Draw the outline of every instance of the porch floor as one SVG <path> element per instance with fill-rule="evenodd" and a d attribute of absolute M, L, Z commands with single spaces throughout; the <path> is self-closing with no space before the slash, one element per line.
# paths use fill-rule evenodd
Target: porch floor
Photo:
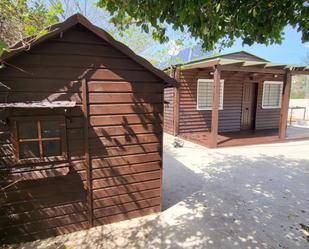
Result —
<path fill-rule="evenodd" d="M 247 145 L 267 143 L 279 142 L 280 140 L 278 136 L 278 129 L 268 129 L 266 130 L 255 130 L 232 132 L 223 132 L 218 134 L 218 147 L 235 146 Z M 309 127 L 301 127 L 287 126 L 286 139 L 287 140 L 309 139 Z M 210 143 L 210 132 L 199 132 L 195 133 L 185 133 L 180 135 L 180 137 L 199 144 L 209 147 Z"/>

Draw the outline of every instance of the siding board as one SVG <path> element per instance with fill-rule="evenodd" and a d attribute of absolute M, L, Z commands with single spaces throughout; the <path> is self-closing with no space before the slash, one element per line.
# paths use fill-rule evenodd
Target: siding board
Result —
<path fill-rule="evenodd" d="M 164 131 L 168 133 L 173 135 L 174 133 L 174 113 L 175 109 L 174 104 L 174 95 L 175 89 L 173 88 L 166 88 L 164 91 Z"/>
<path fill-rule="evenodd" d="M 6 115 L 19 116 L 44 115 L 65 115 L 68 151 L 68 158 L 62 159 L 57 157 L 46 160 L 36 159 L 23 164 L 15 162 L 9 126 L 0 124 L 0 171 L 3 176 L 0 180 L 0 187 L 5 187 L 15 181 L 19 181 L 0 193 L 1 206 L 0 215 L 0 242 L 13 242 L 17 240 L 29 240 L 47 237 L 89 228 L 89 211 L 87 207 L 87 190 L 86 181 L 87 175 L 84 149 L 84 138 L 81 79 L 87 78 L 89 109 L 89 145 L 91 161 L 93 165 L 92 178 L 93 191 L 92 198 L 95 217 L 94 224 L 100 225 L 160 211 L 161 205 L 162 146 L 163 82 L 155 75 L 84 28 L 77 26 L 63 33 L 62 37 L 55 37 L 51 40 L 34 47 L 17 57 L 10 59 L 10 63 L 23 70 L 7 67 L 0 72 L 0 81 L 8 85 L 11 89 L 7 99 L 7 91 L 0 87 L 0 102 L 20 102 L 48 100 L 53 101 L 65 100 L 76 101 L 77 106 L 66 111 L 57 109 L 23 110 L 11 110 L 0 114 L 1 118 Z"/>
<path fill-rule="evenodd" d="M 180 72 L 178 80 L 180 84 L 179 103 L 179 134 L 185 133 L 204 132 L 209 132 L 211 128 L 211 111 L 205 111 L 197 110 L 196 106 L 197 92 L 197 81 L 199 78 L 212 79 L 208 72 L 189 70 Z M 250 78 L 248 73 L 240 72 L 229 72 L 223 71 L 221 77 L 224 81 L 224 93 L 223 110 L 219 110 L 219 132 L 231 132 L 240 131 L 242 110 L 242 91 L 244 82 L 249 82 Z M 274 80 L 271 75 L 259 75 L 251 82 L 259 82 L 256 118 L 256 129 L 269 129 L 278 127 L 280 113 L 280 109 L 262 109 L 262 100 L 263 84 L 264 80 Z M 171 95 L 169 93 L 165 93 L 165 99 L 169 99 Z M 168 118 L 165 123 L 171 123 L 172 119 Z M 281 76 L 275 80 L 282 81 Z M 168 125 L 166 125 L 167 133 L 168 131 Z"/>

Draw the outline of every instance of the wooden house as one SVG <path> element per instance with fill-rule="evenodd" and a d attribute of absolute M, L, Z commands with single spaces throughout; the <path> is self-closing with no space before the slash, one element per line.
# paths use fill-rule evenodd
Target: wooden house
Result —
<path fill-rule="evenodd" d="M 162 136 L 163 96 L 164 88 L 175 84 L 174 80 L 142 58 L 138 56 L 126 46 L 116 41 L 105 31 L 93 25 L 83 15 L 77 14 L 63 22 L 49 27 L 47 33 L 39 38 L 31 37 L 26 39 L 27 46 L 21 48 L 22 42 L 15 45 L 10 51 L 1 57 L 1 64 L 5 66 L 0 71 L 0 175 L 0 242 L 9 242 L 28 240 L 61 234 L 161 211 L 162 173 Z"/>
<path fill-rule="evenodd" d="M 309 74 L 309 67 L 293 66 L 272 63 L 264 59 L 243 51 L 233 53 L 180 64 L 166 70 L 178 81 L 178 87 L 165 89 L 165 115 L 164 124 L 166 132 L 210 147 L 260 143 L 279 141 L 292 138 L 286 136 L 286 129 L 288 110 L 288 106 L 291 84 L 291 77 L 295 74 Z M 308 131 L 305 136 L 297 134 L 297 138 L 309 137 Z"/>

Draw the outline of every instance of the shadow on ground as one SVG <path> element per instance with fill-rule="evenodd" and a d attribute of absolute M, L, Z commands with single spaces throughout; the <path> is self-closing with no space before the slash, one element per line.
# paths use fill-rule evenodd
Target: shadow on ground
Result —
<path fill-rule="evenodd" d="M 183 164 L 174 158 L 171 154 L 165 153 L 163 158 L 164 162 L 163 183 L 163 211 L 173 206 L 187 197 L 200 190 L 201 190 L 205 181 L 202 176 L 195 173 Z"/>
<path fill-rule="evenodd" d="M 25 244 L 19 246 L 23 249 L 34 248 L 64 248 L 64 245 L 73 248 L 163 248 L 167 249 L 178 248 L 243 248 L 247 249 L 258 248 L 308 248 L 309 242 L 300 224 L 309 225 L 309 160 L 287 158 L 283 156 L 271 156 L 257 153 L 255 157 L 236 155 L 223 155 L 220 151 L 216 152 L 217 158 L 211 162 L 205 157 L 201 157 L 199 171 L 190 169 L 191 165 L 185 165 L 175 159 L 171 153 L 167 151 L 164 158 L 164 199 L 163 206 L 165 211 L 160 214 L 104 226 L 92 228 L 92 229 Z"/>

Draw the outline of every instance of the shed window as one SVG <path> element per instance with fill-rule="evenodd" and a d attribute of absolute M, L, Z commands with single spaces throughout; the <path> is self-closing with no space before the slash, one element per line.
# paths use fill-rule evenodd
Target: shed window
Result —
<path fill-rule="evenodd" d="M 281 106 L 281 98 L 282 94 L 283 82 L 273 81 L 266 81 L 264 82 L 263 91 L 262 108 L 266 109 L 275 108 L 280 108 Z"/>
<path fill-rule="evenodd" d="M 212 104 L 213 84 L 213 80 L 209 79 L 200 79 L 198 80 L 197 89 L 197 110 L 212 110 Z M 220 80 L 220 89 L 219 110 L 223 110 L 224 89 L 224 80 Z"/>
<path fill-rule="evenodd" d="M 31 117 L 33 118 L 25 117 L 14 118 L 15 149 L 17 158 L 20 159 L 43 158 L 55 156 L 63 156 L 66 154 L 66 150 L 65 127 L 65 121 L 63 117 Z"/>

